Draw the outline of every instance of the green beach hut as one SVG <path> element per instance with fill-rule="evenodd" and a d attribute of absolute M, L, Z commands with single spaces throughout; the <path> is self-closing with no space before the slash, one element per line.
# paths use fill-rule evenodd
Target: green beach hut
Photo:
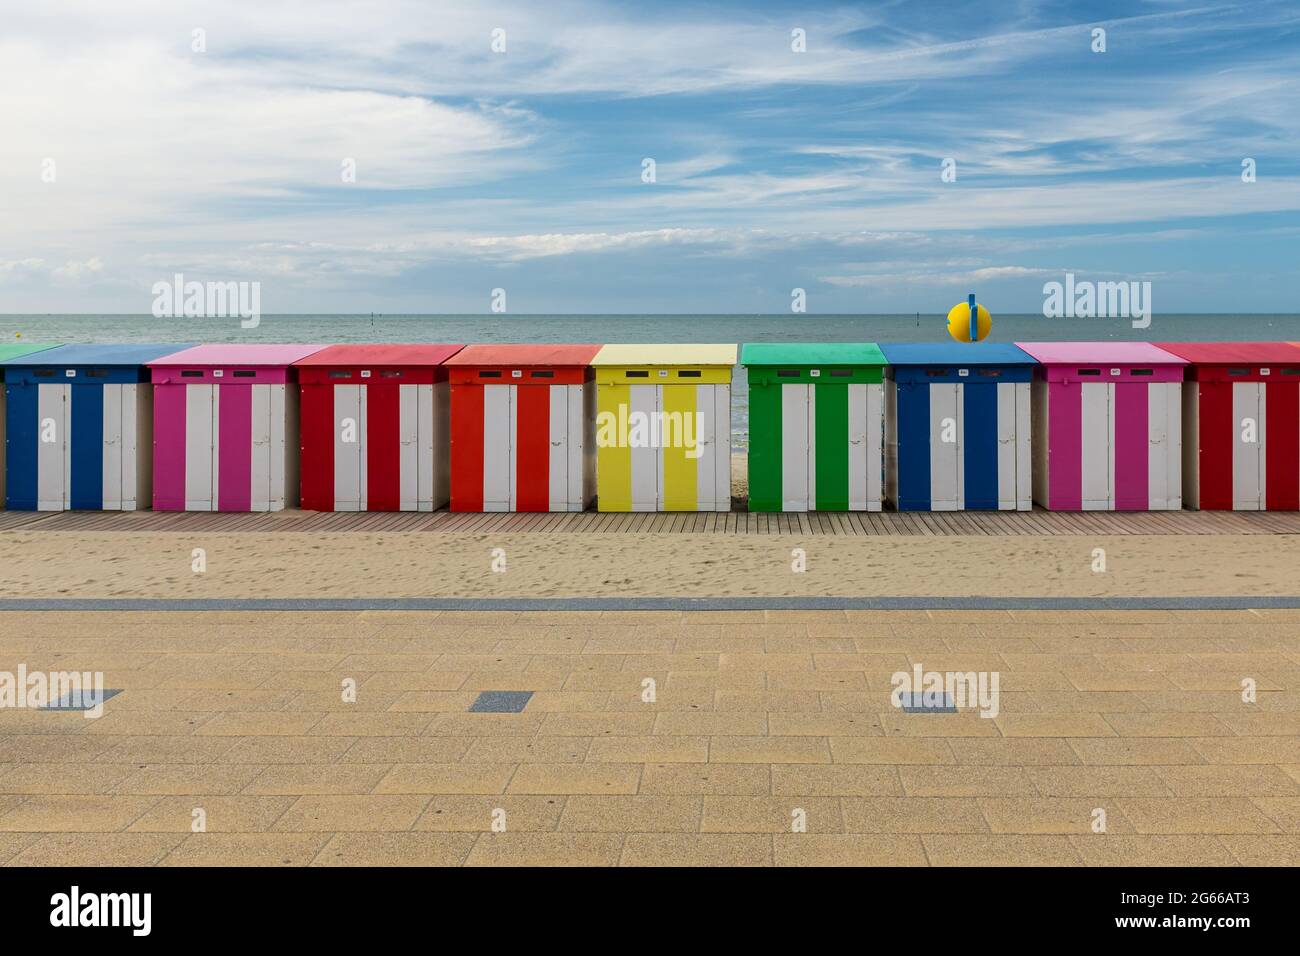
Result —
<path fill-rule="evenodd" d="M 749 510 L 769 512 L 843 511 L 880 511 L 882 506 L 882 415 L 884 354 L 875 343 L 750 343 L 742 346 L 741 363 L 747 370 L 749 385 Z"/>

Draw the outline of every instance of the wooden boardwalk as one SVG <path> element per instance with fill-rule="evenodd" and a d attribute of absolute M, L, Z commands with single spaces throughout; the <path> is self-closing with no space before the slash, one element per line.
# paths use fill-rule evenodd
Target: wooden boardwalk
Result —
<path fill-rule="evenodd" d="M 284 532 L 329 533 L 424 532 L 474 534 L 533 533 L 626 534 L 682 534 L 878 536 L 1005 536 L 1259 534 L 1300 534 L 1300 512 L 1049 512 L 1037 508 L 1031 512 L 918 512 L 766 514 L 737 511 L 725 513 L 490 513 L 329 513 L 292 510 L 274 513 L 138 512 L 66 512 L 48 513 L 0 511 L 0 531 L 131 532 Z"/>

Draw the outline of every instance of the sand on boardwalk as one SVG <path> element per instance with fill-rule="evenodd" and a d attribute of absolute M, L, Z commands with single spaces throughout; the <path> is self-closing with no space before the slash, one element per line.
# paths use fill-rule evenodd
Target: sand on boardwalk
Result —
<path fill-rule="evenodd" d="M 31 532 L 0 532 L 0 598 L 100 597 L 199 598 L 774 596 L 1083 596 L 1294 595 L 1300 592 L 1300 542 L 1288 535 L 903 537 L 586 534 L 325 533 Z M 806 553 L 806 573 L 794 572 L 795 548 Z M 193 572 L 194 549 L 203 549 L 206 571 Z M 1105 550 L 1106 572 L 1093 571 L 1097 548 Z"/>

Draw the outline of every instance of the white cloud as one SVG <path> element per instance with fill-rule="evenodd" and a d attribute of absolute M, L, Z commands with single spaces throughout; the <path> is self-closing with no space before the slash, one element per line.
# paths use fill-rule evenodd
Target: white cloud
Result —
<path fill-rule="evenodd" d="M 888 289 L 899 286 L 946 287 L 951 286 L 974 287 L 1007 280 L 1030 279 L 1037 278 L 1063 280 L 1066 273 L 1074 273 L 1079 279 L 1110 280 L 1136 280 L 1165 278 L 1167 274 L 1162 272 L 1136 271 L 1121 272 L 1073 267 L 1052 268 L 1017 265 L 991 265 L 954 272 L 952 260 L 914 263 L 909 269 L 886 269 L 898 263 L 878 263 L 876 271 L 857 273 L 818 276 L 820 281 L 841 288 L 877 288 Z"/>
<path fill-rule="evenodd" d="M 257 3 L 216 5 L 196 0 L 141 0 L 108 8 L 97 0 L 67 0 L 57 5 L 26 4 L 5 13 L 8 36 L 53 38 L 66 54 L 118 47 L 150 37 L 172 54 L 190 56 L 191 30 L 203 27 L 210 61 L 254 54 L 287 83 L 302 86 L 441 96 L 504 96 L 585 93 L 636 96 L 762 88 L 791 83 L 872 85 L 981 75 L 1046 56 L 1086 40 L 1091 26 L 1123 27 L 1128 37 L 1181 37 L 1189 32 L 1238 29 L 1249 8 L 1212 6 L 1159 11 L 1095 22 L 1079 21 L 1027 28 L 1003 23 L 1017 12 L 989 12 L 955 38 L 901 30 L 890 22 L 893 12 L 846 5 L 820 10 L 796 5 L 786 11 L 761 14 L 738 7 L 724 15 L 690 8 L 601 3 L 590 0 L 551 0 L 547 4 L 502 0 L 489 6 L 397 0 L 370 0 L 362 13 L 351 0 L 261 0 Z M 807 32 L 807 53 L 791 52 L 791 29 L 797 26 Z M 489 46 L 493 29 L 506 30 L 507 53 L 494 55 Z"/>
<path fill-rule="evenodd" d="M 911 33 L 894 28 L 895 13 L 851 8 L 715 14 L 693 9 L 511 0 L 492 6 L 378 0 L 363 10 L 340 0 L 220 5 L 172 0 L 144 0 L 112 8 L 87 0 L 7 9 L 0 53 L 0 277 L 65 287 L 142 286 L 174 270 L 342 287 L 355 279 L 387 280 L 442 262 L 500 265 L 631 252 L 736 257 L 815 248 L 829 281 L 875 283 L 911 270 L 839 263 L 890 248 L 925 249 L 960 282 L 1015 277 L 995 271 L 1044 243 L 1105 245 L 1141 241 L 1143 223 L 1160 223 L 1146 238 L 1190 236 L 1177 222 L 1300 210 L 1300 180 L 1277 162 L 1300 153 L 1300 85 L 1291 62 L 1245 55 L 1238 69 L 1163 71 L 1136 85 L 1126 71 L 1100 72 L 1084 92 L 1057 86 L 1055 106 L 1033 87 L 1035 71 L 1087 43 L 1087 25 L 1057 23 L 1038 30 L 1043 13 L 1000 12 L 966 28 L 945 21 Z M 1250 33 L 1254 7 L 1170 11 L 1113 22 L 1126 45 L 1192 44 Z M 853 92 L 855 112 L 843 117 L 802 90 L 813 85 Z M 640 114 L 660 117 L 629 130 L 615 98 L 667 97 Z M 1261 181 L 1241 184 L 1236 152 L 1259 151 Z M 955 87 L 989 89 L 987 108 L 975 112 L 949 94 Z M 940 184 L 938 161 L 957 150 L 959 182 Z M 644 154 L 659 161 L 655 186 L 638 183 Z M 508 53 L 492 54 L 488 43 L 493 27 L 507 29 Z M 788 49 L 792 25 L 809 31 L 806 55 Z M 189 49 L 195 27 L 207 30 L 207 53 Z M 357 184 L 341 182 L 341 163 L 356 160 Z M 706 107 L 682 94 L 725 93 Z M 1043 241 L 1037 228 L 1079 230 Z M 40 179 L 46 158 L 56 163 L 55 182 Z"/>
<path fill-rule="evenodd" d="M 104 265 L 101 259 L 96 256 L 84 261 L 69 261 L 53 269 L 51 274 L 57 280 L 67 282 L 77 282 L 96 277 L 103 272 Z"/>
<path fill-rule="evenodd" d="M 722 230 L 702 229 L 660 229 L 620 233 L 596 233 L 554 234 L 472 238 L 465 241 L 464 245 L 467 249 L 499 256 L 514 261 L 534 258 L 581 253 L 630 250 L 669 245 L 695 245 L 734 244 L 738 238 L 736 234 Z"/>
<path fill-rule="evenodd" d="M 0 39 L 0 114 L 6 119 L 0 154 L 7 213 L 0 227 L 0 242 L 21 236 L 27 244 L 88 229 L 170 223 L 188 231 L 197 223 L 245 218 L 249 213 L 234 202 L 255 199 L 326 205 L 352 202 L 348 190 L 408 190 L 481 182 L 537 165 L 525 148 L 535 141 L 537 120 L 529 111 L 503 104 L 450 104 L 372 90 L 345 90 L 285 86 L 265 64 L 167 50 L 156 34 L 93 52 L 65 52 L 47 41 Z M 343 162 L 355 161 L 356 184 L 343 182 Z M 42 180 L 46 159 L 53 160 L 54 182 Z"/>
<path fill-rule="evenodd" d="M 44 260 L 36 257 L 29 257 L 24 259 L 4 260 L 0 258 L 0 274 L 28 273 L 40 269 L 44 264 Z"/>
<path fill-rule="evenodd" d="M 966 286 L 995 280 L 1044 276 L 1061 276 L 1068 270 L 1049 269 L 1014 265 L 988 266 L 961 272 L 954 272 L 947 267 L 951 264 L 946 262 L 928 270 L 915 269 L 902 272 L 883 272 L 849 275 L 832 275 L 819 277 L 822 281 L 834 286 L 850 288 L 859 287 L 887 288 L 899 284 L 926 284 L 938 286 Z"/>

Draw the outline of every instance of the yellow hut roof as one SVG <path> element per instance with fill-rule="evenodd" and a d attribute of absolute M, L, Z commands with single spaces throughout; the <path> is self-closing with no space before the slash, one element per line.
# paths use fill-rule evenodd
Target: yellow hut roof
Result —
<path fill-rule="evenodd" d="M 591 366 L 732 366 L 736 365 L 738 346 L 733 344 L 635 344 L 618 343 L 604 345 L 591 362 Z"/>

